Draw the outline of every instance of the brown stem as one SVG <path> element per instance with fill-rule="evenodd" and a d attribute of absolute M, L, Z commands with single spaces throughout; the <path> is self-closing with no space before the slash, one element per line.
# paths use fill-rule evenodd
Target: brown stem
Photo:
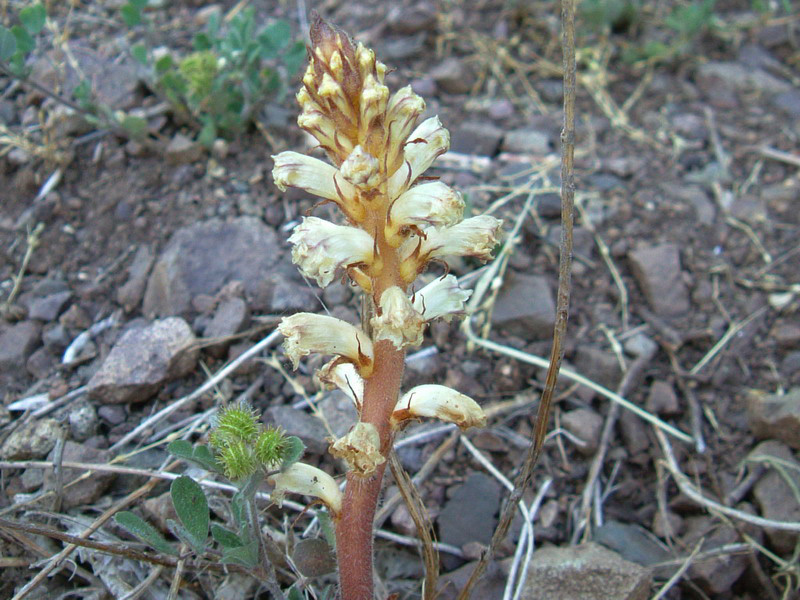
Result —
<path fill-rule="evenodd" d="M 382 463 L 370 478 L 363 478 L 352 471 L 348 473 L 342 511 L 336 527 L 337 559 L 339 566 L 340 596 L 343 600 L 373 600 L 373 523 L 386 463 Z M 361 421 L 375 425 L 380 437 L 382 455 L 388 456 L 394 437 L 388 420 L 397 401 L 403 374 L 405 350 L 398 350 L 390 341 L 382 340 L 375 344 L 375 367 L 371 377 L 366 380 Z"/>

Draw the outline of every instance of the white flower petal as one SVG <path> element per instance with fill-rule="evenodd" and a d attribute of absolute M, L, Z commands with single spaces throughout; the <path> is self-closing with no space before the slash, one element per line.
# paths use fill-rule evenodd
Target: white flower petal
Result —
<path fill-rule="evenodd" d="M 437 117 L 431 117 L 419 125 L 409 136 L 404 147 L 404 164 L 389 178 L 388 189 L 389 197 L 394 199 L 407 189 L 421 174 L 427 170 L 437 157 L 446 152 L 450 145 L 450 136 L 448 130 L 444 128 Z"/>
<path fill-rule="evenodd" d="M 469 397 L 443 385 L 427 384 L 413 388 L 403 395 L 397 403 L 392 418 L 392 422 L 395 426 L 405 420 L 417 417 L 431 417 L 456 424 L 463 430 L 473 427 L 481 427 L 486 425 L 486 417 L 479 405 Z"/>
<path fill-rule="evenodd" d="M 354 187 L 344 179 L 336 168 L 321 160 L 295 152 L 286 151 L 272 157 L 275 163 L 272 174 L 277 187 L 283 191 L 288 187 L 297 187 L 305 190 L 314 195 L 340 203 L 347 203 L 352 202 L 357 193 Z"/>
<path fill-rule="evenodd" d="M 421 344 L 423 339 L 423 332 L 425 323 L 420 313 L 415 310 L 405 292 L 397 286 L 392 286 L 383 292 L 379 302 L 380 314 L 372 318 L 370 322 L 373 329 L 373 335 L 376 340 L 386 339 L 390 341 L 399 349 L 410 345 L 417 346 Z"/>
<path fill-rule="evenodd" d="M 489 260 L 493 249 L 497 243 L 502 221 L 488 215 L 482 215 L 467 219 L 451 227 L 426 230 L 427 237 L 422 243 L 420 254 L 429 258 L 439 258 L 444 259 L 450 256 L 472 256 L 484 260 Z"/>
<path fill-rule="evenodd" d="M 363 376 L 369 376 L 373 366 L 373 349 L 372 342 L 363 331 L 345 321 L 329 316 L 310 313 L 297 313 L 283 319 L 277 329 L 285 336 L 284 346 L 286 354 L 296 369 L 300 358 L 312 353 L 341 356 L 353 362 Z"/>
<path fill-rule="evenodd" d="M 270 498 L 280 507 L 287 493 L 295 493 L 318 498 L 325 503 L 334 515 L 340 513 L 342 505 L 342 494 L 335 480 L 322 470 L 304 463 L 297 462 L 285 470 L 270 477 L 269 482 L 275 485 Z"/>
<path fill-rule="evenodd" d="M 316 217 L 304 217 L 302 223 L 295 228 L 288 241 L 294 245 L 291 258 L 305 276 L 315 279 L 320 287 L 325 287 L 335 278 L 337 270 L 372 261 L 374 241 L 369 234 L 358 228 L 337 225 Z"/>
<path fill-rule="evenodd" d="M 465 309 L 465 304 L 471 295 L 473 290 L 464 290 L 459 287 L 457 278 L 453 275 L 448 275 L 436 279 L 418 291 L 414 293 L 412 303 L 414 307 L 423 317 L 427 322 L 442 316 L 447 322 L 455 315 L 463 313 Z"/>
<path fill-rule="evenodd" d="M 386 234 L 391 243 L 399 244 L 402 238 L 399 234 L 410 225 L 442 227 L 456 224 L 463 218 L 464 204 L 461 194 L 441 182 L 431 182 L 414 186 L 401 195 L 392 203 L 389 215 Z"/>

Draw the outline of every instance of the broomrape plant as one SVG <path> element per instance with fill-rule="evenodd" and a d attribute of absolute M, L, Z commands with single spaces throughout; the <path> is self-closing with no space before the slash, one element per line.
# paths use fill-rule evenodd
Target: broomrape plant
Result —
<path fill-rule="evenodd" d="M 396 432 L 413 418 L 434 417 L 465 428 L 485 425 L 485 416 L 475 400 L 441 385 L 420 385 L 400 395 L 406 349 L 421 344 L 426 323 L 436 318 L 448 319 L 463 313 L 470 291 L 460 289 L 456 277 L 448 274 L 415 291 L 414 282 L 432 261 L 445 262 L 452 256 L 469 256 L 489 260 L 502 223 L 490 215 L 463 219 L 464 205 L 461 195 L 444 184 L 421 176 L 449 146 L 449 133 L 435 116 L 418 123 L 426 103 L 407 86 L 391 94 L 384 82 L 387 67 L 375 58 L 374 52 L 316 16 L 311 27 L 309 61 L 297 99 L 302 109 L 297 124 L 315 138 L 331 163 L 292 151 L 274 156 L 273 180 L 281 190 L 295 186 L 338 206 L 347 222 L 341 225 L 308 215 L 291 234 L 292 256 L 300 271 L 323 287 L 344 276 L 366 295 L 368 310 L 359 327 L 329 316 L 301 312 L 284 319 L 278 328 L 285 337 L 285 352 L 296 368 L 300 359 L 313 352 L 334 357 L 319 372 L 321 381 L 344 390 L 358 408 L 358 421 L 347 435 L 331 443 L 330 452 L 348 466 L 343 497 L 331 478 L 320 470 L 300 463 L 272 476 L 277 500 L 288 492 L 314 496 L 326 504 L 335 523 L 341 597 L 346 600 L 373 599 L 372 548 L 374 516 L 386 463 Z"/>

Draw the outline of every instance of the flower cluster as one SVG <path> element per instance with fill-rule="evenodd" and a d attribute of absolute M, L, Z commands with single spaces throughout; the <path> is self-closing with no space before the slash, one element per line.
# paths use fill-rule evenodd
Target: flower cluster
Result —
<path fill-rule="evenodd" d="M 283 319 L 279 328 L 285 339 L 285 352 L 296 368 L 299 358 L 314 352 L 335 357 L 320 371 L 320 379 L 345 391 L 361 411 L 366 383 L 373 375 L 380 344 L 388 341 L 398 351 L 421 344 L 426 324 L 436 318 L 448 319 L 463 313 L 470 291 L 460 289 L 456 277 L 448 274 L 413 292 L 413 284 L 432 260 L 444 263 L 451 257 L 466 256 L 488 260 L 497 241 L 502 222 L 488 215 L 464 218 L 464 202 L 460 194 L 441 182 L 420 177 L 449 146 L 450 135 L 436 116 L 419 122 L 426 103 L 407 86 L 391 95 L 383 80 L 387 70 L 372 51 L 317 17 L 312 26 L 309 64 L 297 99 L 302 109 L 298 125 L 316 140 L 330 162 L 295 152 L 284 152 L 274 157 L 273 178 L 279 189 L 295 186 L 338 206 L 347 223 L 335 224 L 316 217 L 306 216 L 289 237 L 293 259 L 302 273 L 324 287 L 338 278 L 347 278 L 371 297 L 375 313 L 366 322 L 368 331 L 332 317 L 302 312 Z M 419 386 L 400 399 L 389 422 L 394 429 L 410 418 L 434 416 L 466 427 L 484 424 L 485 418 L 476 402 L 442 386 Z M 385 450 L 373 425 L 360 423 L 346 436 L 332 445 L 332 453 L 344 459 L 352 470 L 368 477 L 384 459 Z"/>

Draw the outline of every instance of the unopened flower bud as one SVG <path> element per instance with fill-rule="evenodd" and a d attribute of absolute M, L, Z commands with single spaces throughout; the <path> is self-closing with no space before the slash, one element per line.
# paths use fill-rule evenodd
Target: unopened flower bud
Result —
<path fill-rule="evenodd" d="M 304 275 L 313 279 L 322 287 L 326 287 L 335 277 L 339 269 L 345 269 L 357 265 L 373 263 L 374 241 L 369 234 L 358 228 L 337 225 L 316 217 L 305 217 L 300 225 L 295 228 L 288 241 L 294 245 L 292 252 L 292 259 Z"/>
<path fill-rule="evenodd" d="M 420 313 L 415 310 L 405 292 L 397 286 L 392 286 L 385 290 L 380 297 L 379 306 L 379 314 L 372 318 L 370 322 L 373 329 L 373 334 L 376 340 L 386 339 L 390 341 L 399 349 L 409 346 L 419 346 L 422 342 L 425 322 Z"/>
<path fill-rule="evenodd" d="M 350 324 L 334 317 L 309 313 L 297 313 L 283 319 L 278 327 L 281 334 L 285 336 L 284 346 L 287 357 L 292 361 L 293 367 L 297 368 L 300 358 L 313 352 L 325 355 L 337 355 L 352 361 L 362 376 L 369 376 L 373 367 L 373 348 L 371 340 L 361 330 Z"/>
<path fill-rule="evenodd" d="M 332 455 L 345 461 L 350 469 L 362 477 L 369 477 L 376 471 L 377 467 L 385 462 L 385 457 L 380 454 L 380 440 L 378 432 L 372 423 L 358 422 L 348 434 L 334 442 L 329 449 Z"/>
<path fill-rule="evenodd" d="M 345 180 L 354 186 L 364 188 L 373 188 L 377 183 L 379 165 L 377 159 L 368 153 L 359 145 L 355 147 L 353 151 L 342 164 L 340 168 L 341 175 Z"/>
<path fill-rule="evenodd" d="M 391 419 L 394 426 L 406 420 L 418 417 L 431 417 L 456 424 L 463 430 L 473 427 L 481 427 L 486 425 L 486 418 L 480 406 L 471 398 L 445 386 L 432 384 L 426 384 L 413 388 L 403 395 L 397 403 Z"/>
<path fill-rule="evenodd" d="M 294 493 L 318 498 L 325 503 L 334 516 L 340 513 L 342 505 L 342 494 L 333 478 L 322 470 L 304 463 L 296 462 L 285 470 L 270 477 L 269 482 L 275 485 L 270 498 L 280 507 L 287 493 Z"/>

